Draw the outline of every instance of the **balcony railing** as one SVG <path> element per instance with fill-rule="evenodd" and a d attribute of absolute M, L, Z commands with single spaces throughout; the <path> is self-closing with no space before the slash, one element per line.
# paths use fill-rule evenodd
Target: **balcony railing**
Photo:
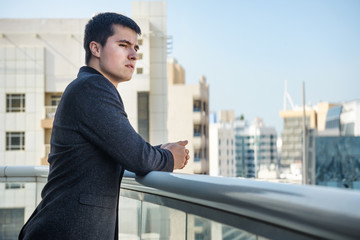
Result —
<path fill-rule="evenodd" d="M 49 144 L 45 144 L 45 158 L 47 158 L 50 153 L 51 145 Z"/>
<path fill-rule="evenodd" d="M 355 191 L 321 187 L 264 182 L 254 180 L 179 174 L 160 172 L 152 172 L 144 177 L 139 177 L 127 172 L 124 177 L 121 187 L 119 230 L 120 239 L 263 239 L 360 239 L 360 193 Z M 4 188 L 0 196 L 0 211 L 12 209 L 18 213 L 19 208 L 24 208 L 22 222 L 14 225 L 8 224 L 14 219 L 5 219 L 8 221 L 0 221 L 0 234 L 15 234 L 21 228 L 23 221 L 28 218 L 40 199 L 32 199 L 38 197 L 45 180 L 48 168 L 31 166 L 23 167 L 0 167 L 0 184 L 8 187 L 21 185 L 13 189 Z"/>
<path fill-rule="evenodd" d="M 45 106 L 45 118 L 50 119 L 54 118 L 57 107 L 58 106 Z"/>

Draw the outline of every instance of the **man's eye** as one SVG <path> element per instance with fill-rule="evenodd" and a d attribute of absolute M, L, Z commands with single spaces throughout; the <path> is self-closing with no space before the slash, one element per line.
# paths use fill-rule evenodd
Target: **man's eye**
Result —
<path fill-rule="evenodd" d="M 126 47 L 128 45 L 124 44 L 119 44 L 120 47 Z"/>

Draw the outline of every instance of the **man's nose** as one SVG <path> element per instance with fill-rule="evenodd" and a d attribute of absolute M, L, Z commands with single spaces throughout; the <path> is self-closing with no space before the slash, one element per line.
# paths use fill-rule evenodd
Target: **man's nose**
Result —
<path fill-rule="evenodd" d="M 138 55 L 136 51 L 135 50 L 131 50 L 131 52 L 130 52 L 128 57 L 130 60 L 134 60 L 134 61 L 138 60 Z"/>

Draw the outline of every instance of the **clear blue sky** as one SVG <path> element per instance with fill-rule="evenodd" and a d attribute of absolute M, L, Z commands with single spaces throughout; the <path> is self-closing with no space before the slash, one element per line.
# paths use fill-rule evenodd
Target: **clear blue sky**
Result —
<path fill-rule="evenodd" d="M 210 110 L 215 111 L 222 109 L 233 109 L 237 115 L 243 114 L 247 120 L 251 121 L 258 116 L 263 118 L 266 125 L 276 127 L 280 136 L 283 122 L 279 115 L 283 105 L 284 82 L 287 81 L 288 91 L 297 105 L 302 104 L 302 81 L 306 86 L 306 102 L 314 104 L 321 101 L 339 102 L 360 99 L 360 0 L 226 0 L 222 1 L 200 0 L 167 0 L 168 35 L 173 35 L 173 52 L 171 56 L 176 58 L 186 71 L 186 80 L 188 84 L 196 83 L 202 74 L 206 75 L 210 88 Z M 94 12 L 114 11 L 131 15 L 131 0 L 105 0 L 101 1 L 65 0 L 60 1 L 40 0 L 1 0 L 0 18 L 90 18 Z"/>

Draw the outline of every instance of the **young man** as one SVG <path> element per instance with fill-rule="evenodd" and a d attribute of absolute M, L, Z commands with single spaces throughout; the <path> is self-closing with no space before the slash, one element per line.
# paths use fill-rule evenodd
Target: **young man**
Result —
<path fill-rule="evenodd" d="M 86 54 L 86 66 L 81 68 L 77 78 L 66 89 L 58 106 L 54 121 L 51 139 L 51 152 L 49 156 L 50 170 L 47 183 L 42 192 L 42 200 L 30 218 L 20 232 L 19 239 L 56 239 L 79 240 L 118 239 L 118 206 L 120 185 L 124 169 L 143 175 L 151 171 L 170 171 L 183 168 L 187 163 L 189 156 L 186 147 L 187 141 L 180 141 L 176 143 L 170 143 L 155 147 L 146 142 L 132 128 L 127 118 L 121 98 L 116 88 L 119 83 L 130 80 L 134 71 L 137 58 L 138 42 L 137 37 L 141 32 L 137 24 L 129 18 L 115 13 L 103 13 L 95 16 L 88 23 L 85 30 L 84 43 Z"/>

